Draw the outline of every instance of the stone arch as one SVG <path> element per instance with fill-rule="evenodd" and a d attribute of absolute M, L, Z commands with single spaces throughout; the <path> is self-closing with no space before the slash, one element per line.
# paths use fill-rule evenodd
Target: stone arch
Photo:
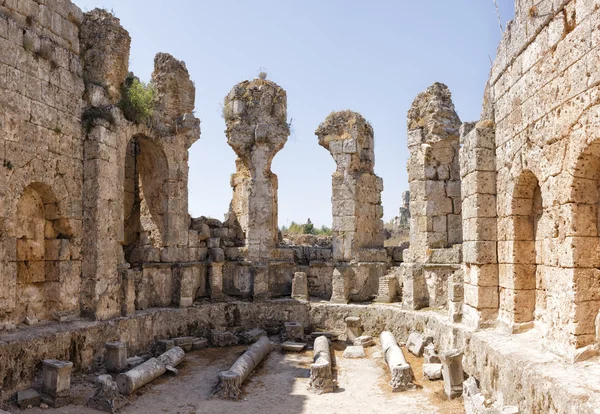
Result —
<path fill-rule="evenodd" d="M 536 175 L 530 170 L 523 170 L 517 177 L 509 191 L 508 215 L 501 218 L 501 229 L 500 233 L 505 239 L 499 242 L 500 290 L 500 319 L 512 327 L 515 332 L 532 327 L 537 315 L 538 306 L 545 305 L 543 298 L 543 284 L 540 277 L 542 258 L 542 228 L 539 224 L 543 221 L 544 210 L 541 185 Z"/>
<path fill-rule="evenodd" d="M 563 300 L 569 303 L 569 314 L 559 320 L 562 324 L 570 327 L 568 334 L 576 338 L 578 347 L 587 346 L 596 339 L 596 316 L 600 309 L 600 138 L 583 133 L 575 134 L 570 143 L 570 155 L 564 180 L 561 186 L 562 192 L 560 196 L 562 226 L 561 237 L 563 241 L 563 255 L 560 259 L 561 266 L 567 274 L 561 287 Z"/>
<path fill-rule="evenodd" d="M 60 263 L 71 259 L 70 240 L 74 235 L 68 219 L 61 213 L 58 201 L 50 186 L 36 181 L 24 188 L 17 202 L 14 222 L 13 235 L 16 240 L 16 263 L 17 267 L 16 282 L 16 295 L 14 321 L 21 322 L 27 317 L 31 321 L 49 319 L 53 311 L 62 309 L 61 296 L 61 291 L 63 279 L 63 267 Z"/>
<path fill-rule="evenodd" d="M 131 253 L 138 247 L 149 246 L 160 249 L 164 244 L 165 232 L 166 228 L 165 221 L 168 210 L 168 184 L 170 176 L 167 157 L 163 149 L 159 144 L 143 135 L 136 135 L 128 142 L 125 160 L 124 201 L 124 239 L 123 244 L 126 261 L 132 261 Z"/>

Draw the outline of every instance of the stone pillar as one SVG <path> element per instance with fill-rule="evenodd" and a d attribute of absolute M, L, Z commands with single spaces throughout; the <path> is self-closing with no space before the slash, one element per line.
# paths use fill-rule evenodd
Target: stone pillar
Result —
<path fill-rule="evenodd" d="M 347 335 L 346 343 L 354 345 L 355 340 L 361 336 L 363 332 L 362 321 L 360 317 L 357 316 L 345 317 L 346 327 L 346 337 Z"/>
<path fill-rule="evenodd" d="M 464 291 L 463 322 L 474 327 L 484 327 L 497 319 L 499 304 L 499 279 L 497 253 L 496 169 L 495 162 L 495 132 L 494 125 L 490 120 L 477 123 L 464 123 L 461 128 L 461 142 L 460 159 L 462 183 L 461 190 L 463 201 L 463 249 Z"/>
<path fill-rule="evenodd" d="M 444 384 L 444 390 L 449 399 L 457 398 L 462 395 L 462 384 L 464 380 L 464 374 L 462 364 L 463 353 L 456 349 L 445 351 L 440 354 L 442 365 Z"/>
<path fill-rule="evenodd" d="M 223 292 L 223 271 L 224 263 L 213 262 L 209 265 L 209 269 L 210 295 L 211 300 L 222 300 L 225 296 Z"/>
<path fill-rule="evenodd" d="M 195 87 L 184 62 L 177 59 L 167 53 L 158 53 L 154 60 L 154 70 L 152 74 L 152 84 L 155 88 L 156 100 L 152 121 L 154 133 L 164 138 L 165 148 L 169 152 L 168 157 L 171 164 L 160 193 L 161 200 L 165 207 L 161 211 L 163 227 L 161 233 L 162 245 L 166 247 L 176 246 L 187 247 L 189 242 L 188 183 L 188 149 L 200 138 L 200 120 L 193 115 L 195 104 Z"/>
<path fill-rule="evenodd" d="M 313 362 L 310 367 L 310 378 L 309 387 L 314 393 L 319 394 L 333 392 L 335 389 L 335 384 L 332 373 L 332 364 L 330 346 L 329 340 L 324 336 L 320 336 L 315 339 L 313 349 L 314 351 Z"/>
<path fill-rule="evenodd" d="M 451 322 L 459 323 L 462 322 L 463 307 L 464 301 L 464 279 L 463 270 L 452 273 L 448 280 L 448 317 Z"/>
<path fill-rule="evenodd" d="M 448 87 L 440 83 L 436 83 L 417 96 L 408 114 L 408 144 L 410 155 L 407 167 L 410 191 L 410 247 L 404 251 L 401 273 L 403 278 L 403 305 L 413 310 L 428 306 L 447 306 L 447 293 L 448 279 L 456 270 L 460 269 L 462 233 L 461 212 L 461 187 L 458 155 L 459 151 L 459 130 L 461 122 L 455 110 Z"/>
<path fill-rule="evenodd" d="M 86 82 L 85 98 L 88 106 L 84 115 L 84 123 L 88 130 L 84 145 L 83 223 L 84 233 L 82 251 L 82 313 L 99 320 L 120 316 L 121 312 L 120 300 L 122 295 L 117 266 L 124 261 L 120 241 L 123 237 L 123 188 L 115 184 L 121 182 L 119 164 L 119 152 L 125 151 L 126 143 L 119 142 L 117 132 L 114 127 L 115 119 L 119 119 L 119 111 L 115 106 L 121 98 L 121 86 L 128 73 L 130 38 L 128 32 L 120 26 L 119 19 L 102 9 L 96 9 L 86 14 L 80 30 L 81 57 L 84 63 L 83 76 Z"/>
<path fill-rule="evenodd" d="M 351 269 L 348 267 L 336 267 L 333 272 L 332 281 L 332 295 L 330 301 L 333 303 L 346 304 L 349 302 L 350 288 L 350 274 Z"/>
<path fill-rule="evenodd" d="M 115 373 L 119 373 L 126 368 L 127 364 L 127 345 L 122 342 L 109 342 L 105 344 L 106 353 L 105 358 L 105 366 L 108 372 Z"/>
<path fill-rule="evenodd" d="M 436 83 L 417 96 L 408 114 L 408 144 L 410 155 L 408 163 L 408 175 L 410 191 L 410 212 L 411 216 L 410 247 L 405 253 L 405 261 L 416 263 L 425 263 L 429 261 L 433 249 L 443 249 L 462 242 L 461 203 L 459 164 L 458 156 L 459 148 L 459 130 L 461 122 L 455 111 L 449 89 L 444 84 Z"/>
<path fill-rule="evenodd" d="M 333 246 L 333 259 L 337 262 L 364 261 L 385 261 L 386 254 L 384 249 L 381 195 L 383 188 L 383 180 L 374 174 L 374 139 L 372 126 L 359 114 L 351 111 L 332 112 L 315 132 L 321 146 L 329 150 L 337 165 L 337 169 L 332 176 Z M 375 259 L 366 259 L 371 256 Z"/>
<path fill-rule="evenodd" d="M 70 390 L 70 386 L 71 374 L 73 366 L 73 362 L 53 360 L 44 360 L 42 363 L 42 401 L 52 407 L 58 408 L 71 403 Z"/>
<path fill-rule="evenodd" d="M 287 101 L 286 92 L 274 82 L 263 79 L 242 82 L 235 86 L 225 98 L 223 112 L 226 123 L 226 132 L 228 143 L 236 153 L 236 173 L 232 175 L 233 198 L 229 209 L 234 213 L 244 233 L 248 259 L 256 263 L 260 262 L 265 263 L 270 259 L 278 239 L 277 176 L 271 172 L 272 158 L 283 148 L 289 134 L 289 127 L 287 123 Z M 259 292 L 263 291 L 265 287 L 260 287 Z"/>
<path fill-rule="evenodd" d="M 291 297 L 294 299 L 304 301 L 308 301 L 309 299 L 308 286 L 308 282 L 306 273 L 302 272 L 295 272 L 294 277 L 292 283 L 292 292 Z"/>
<path fill-rule="evenodd" d="M 410 191 L 406 191 L 402 193 L 402 205 L 399 209 L 399 223 L 400 227 L 408 227 L 410 224 Z"/>
<path fill-rule="evenodd" d="M 252 266 L 253 282 L 253 298 L 261 300 L 266 300 L 270 298 L 269 283 L 269 266 L 266 264 L 257 264 Z"/>

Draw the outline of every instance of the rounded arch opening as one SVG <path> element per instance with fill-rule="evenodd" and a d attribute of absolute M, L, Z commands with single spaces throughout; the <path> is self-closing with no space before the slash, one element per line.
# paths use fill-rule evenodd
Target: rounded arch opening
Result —
<path fill-rule="evenodd" d="M 167 158 L 161 146 L 142 135 L 137 135 L 130 140 L 127 146 L 125 161 L 124 196 L 124 227 L 123 248 L 126 261 L 130 263 L 140 262 L 143 258 L 135 254 L 134 251 L 148 247 L 159 248 L 164 245 L 165 229 L 165 216 L 168 210 L 168 189 L 166 184 L 169 180 L 169 172 Z"/>
<path fill-rule="evenodd" d="M 62 310 L 63 306 L 61 293 L 66 271 L 64 264 L 71 259 L 70 240 L 74 235 L 69 221 L 62 215 L 57 199 L 49 185 L 41 183 L 33 183 L 25 187 L 16 205 L 16 215 L 14 223 L 14 236 L 16 240 L 17 277 L 16 284 L 15 321 L 22 322 L 27 317 L 30 323 L 39 320 L 49 320 L 53 311 Z"/>

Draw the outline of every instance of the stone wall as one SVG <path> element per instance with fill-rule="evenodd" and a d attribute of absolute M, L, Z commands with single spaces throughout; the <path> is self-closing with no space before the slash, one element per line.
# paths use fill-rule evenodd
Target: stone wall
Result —
<path fill-rule="evenodd" d="M 514 331 L 519 331 L 535 325 L 543 332 L 548 347 L 559 354 L 574 358 L 596 343 L 595 317 L 600 307 L 600 289 L 598 221 L 598 196 L 599 158 L 597 132 L 599 79 L 598 75 L 600 10 L 596 1 L 536 1 L 516 1 L 516 16 L 505 32 L 489 79 L 484 111 L 495 124 L 496 170 L 499 289 L 498 319 Z M 495 298 L 489 298 L 490 306 Z"/>
<path fill-rule="evenodd" d="M 104 344 L 109 341 L 121 341 L 127 343 L 129 355 L 141 355 L 150 351 L 156 340 L 187 335 L 209 337 L 211 330 L 216 329 L 237 334 L 250 328 L 261 327 L 271 335 L 278 335 L 285 321 L 298 321 L 308 333 L 318 329 L 336 332 L 343 338 L 346 331 L 345 317 L 360 316 L 365 334 L 374 336 L 384 330 L 392 331 L 399 341 L 406 341 L 411 332 L 416 331 L 432 337 L 438 351 L 453 348 L 464 350 L 464 368 L 466 373 L 478 379 L 482 388 L 494 391 L 501 390 L 505 402 L 518 406 L 523 413 L 594 413 L 600 402 L 600 384 L 595 373 L 595 365 L 570 364 L 556 360 L 555 356 L 542 350 L 538 341 L 518 336 L 511 338 L 492 330 L 475 331 L 462 325 L 449 323 L 445 314 L 433 311 L 416 311 L 404 310 L 394 305 L 337 305 L 326 303 L 303 303 L 289 299 L 258 303 L 236 302 L 207 304 L 203 306 L 183 309 L 162 308 L 139 312 L 135 316 L 120 318 L 110 321 L 80 321 L 61 324 L 58 329 L 49 332 L 47 328 L 35 327 L 24 338 L 21 331 L 5 334 L 0 345 L 0 380 L 3 384 L 0 400 L 6 400 L 17 390 L 29 387 L 35 377 L 40 359 L 72 360 L 75 372 L 84 372 L 104 357 Z"/>
<path fill-rule="evenodd" d="M 5 1 L 0 7 L 0 116 L 1 143 L 4 149 L 0 176 L 2 192 L 0 199 L 0 244 L 2 251 L 0 262 L 0 326 L 12 327 L 14 323 L 47 320 L 64 313 L 78 313 L 81 266 L 81 253 L 83 232 L 82 217 L 83 138 L 80 126 L 80 114 L 84 105 L 82 98 L 84 87 L 82 68 L 79 57 L 79 27 L 84 19 L 81 11 L 69 2 Z"/>
<path fill-rule="evenodd" d="M 197 232 L 190 229 L 187 202 L 188 149 L 199 137 L 199 121 L 192 115 L 195 90 L 184 63 L 162 53 L 157 55 L 151 82 L 156 91 L 156 103 L 152 118 L 145 121 L 129 119 L 118 105 L 128 75 L 129 37 L 116 18 L 105 11 L 97 9 L 86 14 L 82 25 L 81 36 L 83 48 L 86 106 L 83 116 L 85 133 L 84 186 L 83 202 L 86 215 L 84 222 L 86 229 L 84 248 L 85 258 L 82 276 L 82 312 L 99 320 L 121 315 L 134 295 L 140 296 L 139 289 L 131 290 L 131 286 L 154 286 L 157 290 L 133 301 L 140 306 L 164 306 L 171 303 L 173 280 L 172 263 L 195 262 L 202 259 Z M 170 265 L 141 265 L 158 262 Z M 138 269 L 127 270 L 133 263 Z"/>

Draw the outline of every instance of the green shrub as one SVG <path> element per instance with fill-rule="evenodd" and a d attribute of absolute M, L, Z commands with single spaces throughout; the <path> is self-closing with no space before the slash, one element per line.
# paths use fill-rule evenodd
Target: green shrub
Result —
<path fill-rule="evenodd" d="M 292 221 L 289 227 L 284 226 L 283 225 L 281 229 L 282 233 L 295 234 L 306 234 L 321 235 L 328 236 L 332 234 L 332 229 L 324 225 L 320 228 L 315 228 L 313 223 L 308 219 L 307 223 L 301 224 Z"/>
<path fill-rule="evenodd" d="M 119 106 L 127 119 L 138 124 L 143 123 L 150 119 L 153 113 L 155 98 L 155 90 L 152 84 L 147 84 L 141 81 L 130 72 L 122 86 L 122 97 Z"/>

